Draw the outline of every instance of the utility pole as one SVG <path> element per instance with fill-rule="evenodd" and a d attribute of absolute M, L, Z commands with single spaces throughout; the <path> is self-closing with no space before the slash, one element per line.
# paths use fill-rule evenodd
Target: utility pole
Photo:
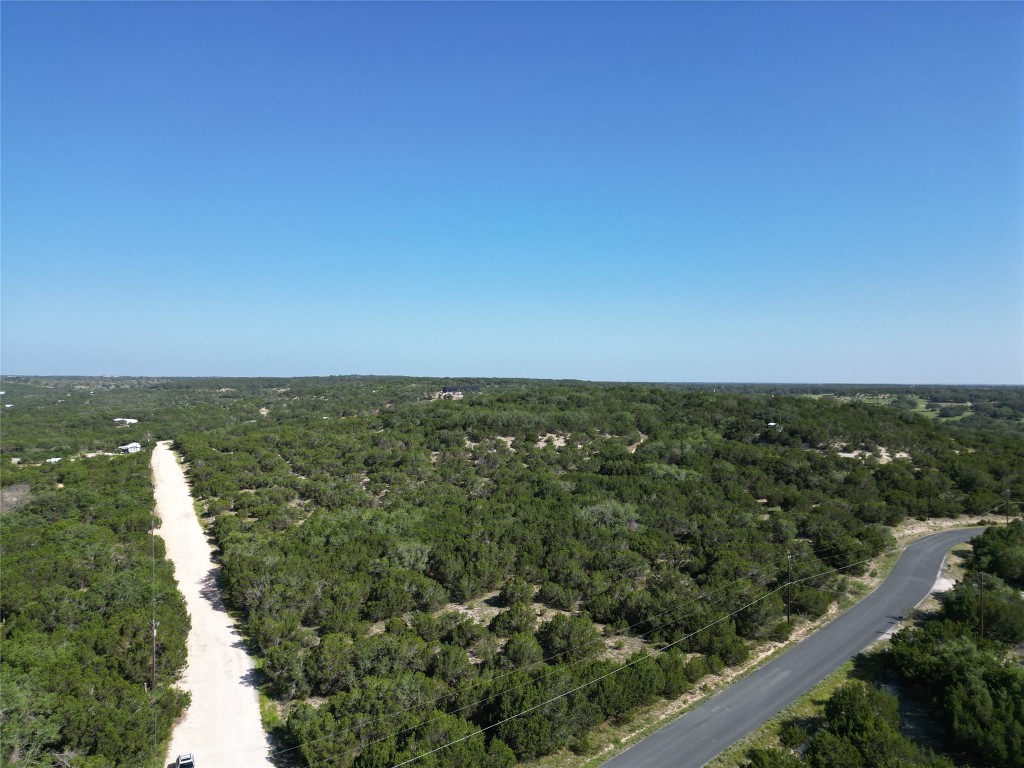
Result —
<path fill-rule="evenodd" d="M 151 515 L 151 562 L 153 570 L 152 620 L 151 619 L 152 641 L 152 689 L 155 696 L 156 688 L 156 673 L 157 639 L 156 602 L 155 560 L 155 515 Z"/>
<path fill-rule="evenodd" d="M 155 547 L 155 532 L 156 510 L 151 511 L 151 564 L 152 614 L 151 624 L 152 642 L 152 687 L 153 695 L 156 696 L 157 674 L 157 604 L 156 568 Z M 147 443 L 149 443 L 149 433 L 147 433 Z"/>
<path fill-rule="evenodd" d="M 158 623 L 154 620 L 152 623 L 152 689 L 155 694 L 156 688 L 156 667 L 157 645 L 157 627 Z"/>
<path fill-rule="evenodd" d="M 980 594 L 980 630 L 979 634 L 980 640 L 984 640 L 984 571 L 979 572 L 981 585 Z"/>
<path fill-rule="evenodd" d="M 791 627 L 791 614 L 792 592 L 792 585 L 793 581 L 792 576 L 792 553 L 787 553 L 788 567 L 788 588 L 787 611 L 787 624 Z"/>

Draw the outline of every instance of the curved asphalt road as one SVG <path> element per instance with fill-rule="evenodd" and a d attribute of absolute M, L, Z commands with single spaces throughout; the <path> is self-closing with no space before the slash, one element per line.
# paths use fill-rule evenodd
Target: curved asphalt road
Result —
<path fill-rule="evenodd" d="M 893 627 L 900 615 L 906 613 L 929 594 L 946 552 L 951 548 L 980 534 L 985 528 L 972 528 L 936 534 L 916 541 L 905 550 L 888 579 L 860 603 L 788 651 L 606 763 L 608 768 L 698 768 L 787 707 L 800 696 L 820 682 L 844 662 L 864 649 Z"/>

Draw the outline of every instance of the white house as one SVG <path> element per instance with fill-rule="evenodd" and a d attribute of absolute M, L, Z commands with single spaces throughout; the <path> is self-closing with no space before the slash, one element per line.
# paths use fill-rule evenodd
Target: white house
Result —
<path fill-rule="evenodd" d="M 53 464 L 59 463 L 62 459 L 59 457 L 55 457 L 51 458 L 47 458 L 46 463 Z"/>
<path fill-rule="evenodd" d="M 114 418 L 113 421 L 118 424 L 127 425 L 138 423 L 138 419 L 128 418 Z"/>
<path fill-rule="evenodd" d="M 128 453 L 132 454 L 140 452 L 142 449 L 141 444 L 137 442 L 134 442 L 124 445 L 118 447 L 121 453 Z"/>

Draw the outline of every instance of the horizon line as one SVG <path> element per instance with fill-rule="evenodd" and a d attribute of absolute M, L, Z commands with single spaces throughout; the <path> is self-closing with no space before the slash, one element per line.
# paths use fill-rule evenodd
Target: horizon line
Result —
<path fill-rule="evenodd" d="M 982 387 L 1024 388 L 1024 383 L 944 382 L 861 382 L 825 381 L 690 380 L 592 379 L 565 377 L 498 376 L 494 375 L 448 375 L 345 373 L 323 374 L 246 374 L 93 374 L 5 373 L 0 375 L 0 380 L 25 378 L 78 379 L 98 378 L 115 379 L 238 379 L 315 379 L 338 378 L 385 378 L 441 380 L 508 380 L 534 382 L 571 382 L 589 384 L 690 385 L 705 386 L 796 386 L 821 387 Z"/>

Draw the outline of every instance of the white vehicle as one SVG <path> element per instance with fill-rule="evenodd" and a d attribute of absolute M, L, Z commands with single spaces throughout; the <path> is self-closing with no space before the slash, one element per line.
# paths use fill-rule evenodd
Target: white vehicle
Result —
<path fill-rule="evenodd" d="M 195 768 L 194 758 L 192 753 L 186 753 L 178 756 L 175 764 L 176 768 Z"/>

